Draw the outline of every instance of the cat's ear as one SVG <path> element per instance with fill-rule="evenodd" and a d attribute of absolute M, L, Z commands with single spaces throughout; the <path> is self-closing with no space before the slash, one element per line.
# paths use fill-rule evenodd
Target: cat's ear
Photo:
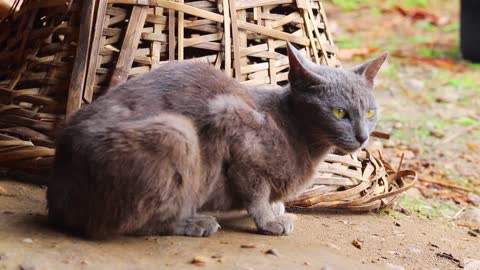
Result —
<path fill-rule="evenodd" d="M 365 63 L 360 65 L 353 68 L 352 71 L 360 75 L 365 77 L 368 82 L 373 86 L 373 82 L 377 74 L 381 67 L 388 58 L 389 54 L 390 53 L 386 52 L 381 55 L 375 58 L 370 60 Z"/>
<path fill-rule="evenodd" d="M 318 83 L 319 77 L 308 68 L 311 64 L 308 59 L 304 56 L 289 42 L 287 42 L 288 55 L 289 61 L 289 72 L 288 76 L 289 82 L 293 85 L 308 86 L 309 83 L 314 83 L 314 82 Z"/>

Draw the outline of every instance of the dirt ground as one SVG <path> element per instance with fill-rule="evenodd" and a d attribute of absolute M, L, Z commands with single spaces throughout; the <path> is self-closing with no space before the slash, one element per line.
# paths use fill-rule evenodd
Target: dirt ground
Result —
<path fill-rule="evenodd" d="M 169 237 L 120 237 L 104 242 L 89 241 L 52 229 L 46 221 L 45 188 L 1 180 L 0 207 L 0 269 L 201 269 L 305 269 L 400 269 L 398 268 L 385 268 L 387 263 L 409 269 L 459 269 L 467 259 L 480 259 L 480 238 L 468 234 L 469 229 L 438 220 L 434 222 L 420 218 L 416 215 L 406 215 L 396 211 L 396 215 L 372 213 L 364 214 L 350 214 L 330 212 L 316 213 L 295 213 L 296 222 L 293 234 L 281 237 L 266 236 L 255 234 L 253 222 L 242 213 L 234 213 L 220 217 L 222 228 L 220 232 L 209 238 Z M 195 257 L 205 261 L 204 266 L 190 263 Z M 351 244 L 355 239 L 361 244 L 360 249 Z M 265 253 L 273 248 L 275 255 Z"/>
<path fill-rule="evenodd" d="M 390 140 L 381 142 L 385 155 L 392 164 L 397 164 L 401 154 L 405 154 L 404 167 L 417 170 L 420 177 L 416 188 L 409 190 L 392 210 L 361 214 L 327 212 L 317 213 L 296 213 L 295 229 L 292 235 L 283 237 L 269 237 L 253 233 L 253 223 L 241 213 L 235 213 L 222 218 L 222 230 L 210 238 L 164 237 L 135 238 L 121 237 L 105 242 L 88 241 L 51 229 L 46 222 L 45 189 L 0 179 L 0 269 L 257 269 L 460 269 L 480 269 L 480 208 L 480 172 L 477 167 L 480 160 L 480 109 L 480 65 L 462 61 L 459 50 L 459 1 L 426 0 L 388 1 L 331 0 L 324 1 L 333 37 L 340 49 L 339 56 L 345 66 L 351 66 L 388 49 L 392 56 L 379 75 L 375 94 L 382 111 L 378 130 L 393 134 Z M 205 261 L 204 265 L 191 264 L 191 260 L 198 256 Z M 466 222 L 462 215 L 468 212 L 475 214 Z M 277 255 L 265 254 L 272 248 Z M 477 260 L 477 268 L 473 264 L 471 260 Z M 361 248 L 353 245 L 355 239 Z"/>

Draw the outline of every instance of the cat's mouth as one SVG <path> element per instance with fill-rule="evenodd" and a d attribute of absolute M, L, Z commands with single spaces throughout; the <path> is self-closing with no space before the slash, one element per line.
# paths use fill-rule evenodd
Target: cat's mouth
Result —
<path fill-rule="evenodd" d="M 365 143 L 361 144 L 359 142 L 344 144 L 346 143 L 339 143 L 335 144 L 336 150 L 340 152 L 342 154 L 348 154 L 356 152 L 366 146 L 368 142 L 368 139 Z"/>

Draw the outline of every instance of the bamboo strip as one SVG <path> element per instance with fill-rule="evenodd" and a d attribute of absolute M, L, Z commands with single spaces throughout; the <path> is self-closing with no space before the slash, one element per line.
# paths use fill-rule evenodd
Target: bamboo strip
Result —
<path fill-rule="evenodd" d="M 145 22 L 147 14 L 148 7 L 142 6 L 134 6 L 132 12 L 127 29 L 120 53 L 114 70 L 112 76 L 109 87 L 112 88 L 121 84 L 127 81 L 129 72 L 133 63 L 134 57 L 134 53 L 137 47 L 140 40 L 141 35 L 141 31 Z"/>

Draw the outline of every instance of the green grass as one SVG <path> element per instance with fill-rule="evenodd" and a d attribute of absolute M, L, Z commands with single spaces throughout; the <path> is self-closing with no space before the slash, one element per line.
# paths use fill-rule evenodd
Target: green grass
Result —
<path fill-rule="evenodd" d="M 361 41 L 356 39 L 353 39 L 349 36 L 344 35 L 340 35 L 336 38 L 336 42 L 339 48 L 358 48 L 363 47 L 363 45 Z"/>
<path fill-rule="evenodd" d="M 460 117 L 454 121 L 457 124 L 464 126 L 469 126 L 473 125 L 477 123 L 477 120 L 474 119 L 470 117 L 466 116 L 461 116 L 463 117 Z"/>
<path fill-rule="evenodd" d="M 446 50 L 442 50 L 427 48 L 420 48 L 420 54 L 425 57 L 436 58 L 456 58 L 460 55 L 459 50 L 457 47 L 453 47 Z"/>
<path fill-rule="evenodd" d="M 428 7 L 429 3 L 429 0 L 407 0 L 403 2 L 405 3 L 405 5 L 409 7 Z"/>
<path fill-rule="evenodd" d="M 475 88 L 480 86 L 478 82 L 478 80 L 474 80 L 473 78 L 465 76 L 462 79 L 452 78 L 448 80 L 447 84 L 453 86 L 458 87 Z"/>
<path fill-rule="evenodd" d="M 400 203 L 401 207 L 410 211 L 418 213 L 420 217 L 427 218 L 439 217 L 442 218 L 451 218 L 458 210 L 458 208 L 451 204 L 440 201 L 430 203 L 423 199 L 407 195 L 405 195 L 402 199 Z"/>
<path fill-rule="evenodd" d="M 343 11 L 350 11 L 358 9 L 360 4 L 367 4 L 371 2 L 371 0 L 331 0 L 331 2 L 335 5 L 339 6 Z"/>

